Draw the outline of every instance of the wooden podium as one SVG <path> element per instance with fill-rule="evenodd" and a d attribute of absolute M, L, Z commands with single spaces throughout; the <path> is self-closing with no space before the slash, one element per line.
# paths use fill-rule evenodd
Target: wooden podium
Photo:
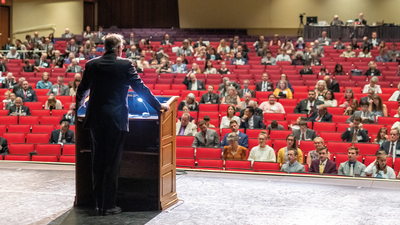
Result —
<path fill-rule="evenodd" d="M 176 115 L 178 97 L 157 97 L 170 105 L 170 110 L 166 112 L 152 113 L 150 117 L 145 118 L 141 116 L 129 118 L 129 132 L 126 137 L 119 176 L 117 196 L 117 205 L 125 211 L 164 210 L 178 202 L 176 190 Z M 92 191 L 91 157 L 90 142 L 91 144 L 89 130 L 83 130 L 83 121 L 84 117 L 77 115 L 76 122 L 76 189 L 75 206 L 90 207 L 94 207 L 94 201 Z"/>

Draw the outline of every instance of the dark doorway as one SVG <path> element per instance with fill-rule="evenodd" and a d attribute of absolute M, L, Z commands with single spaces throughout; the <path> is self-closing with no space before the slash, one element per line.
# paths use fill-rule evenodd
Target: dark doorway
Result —
<path fill-rule="evenodd" d="M 86 26 L 90 26 L 90 27 L 92 31 L 96 30 L 95 26 L 94 28 L 95 22 L 95 3 L 93 2 L 86 2 L 85 0 L 84 5 L 84 26 L 83 30 L 87 29 L 86 28 Z"/>
<path fill-rule="evenodd" d="M 8 6 L 1 6 L 0 9 L 0 34 L 1 32 L 0 39 L 0 46 L 4 45 L 7 41 L 8 37 L 10 37 L 10 7 Z"/>

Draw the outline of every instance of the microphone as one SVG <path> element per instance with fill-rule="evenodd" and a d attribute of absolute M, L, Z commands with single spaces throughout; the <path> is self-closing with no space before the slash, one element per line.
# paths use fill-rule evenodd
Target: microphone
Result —
<path fill-rule="evenodd" d="M 142 98 L 138 97 L 140 98 L 137 98 L 137 101 L 142 103 L 145 107 L 146 108 L 146 112 L 144 112 L 142 113 L 142 117 L 147 118 L 145 117 L 150 117 L 149 109 L 148 108 L 145 103 L 144 103 Z"/>

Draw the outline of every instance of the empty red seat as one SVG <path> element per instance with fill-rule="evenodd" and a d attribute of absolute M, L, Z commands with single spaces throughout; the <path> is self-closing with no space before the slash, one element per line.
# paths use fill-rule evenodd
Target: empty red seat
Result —
<path fill-rule="evenodd" d="M 392 125 L 396 122 L 400 121 L 400 119 L 398 118 L 382 117 L 378 117 L 378 124 L 391 125 Z"/>
<path fill-rule="evenodd" d="M 269 120 L 285 120 L 285 114 L 283 113 L 265 113 L 264 116 L 264 121 Z"/>
<path fill-rule="evenodd" d="M 343 115 L 344 111 L 344 108 L 340 107 L 327 107 L 327 110 L 330 114 L 335 115 Z"/>
<path fill-rule="evenodd" d="M 342 141 L 341 137 L 342 133 L 334 132 L 321 132 L 319 135 L 320 137 L 324 139 L 325 142 L 333 141 L 337 141 L 338 142 Z"/>
<path fill-rule="evenodd" d="M 336 131 L 336 123 L 324 122 L 315 122 L 313 126 L 313 130 L 318 131 L 316 132 L 321 131 Z"/>
<path fill-rule="evenodd" d="M 307 117 L 307 115 L 305 114 L 301 114 L 287 113 L 286 116 L 286 120 L 289 121 L 296 121 L 300 116 Z"/>
<path fill-rule="evenodd" d="M 286 140 L 274 140 L 274 150 L 278 151 L 280 149 L 287 146 L 287 144 Z"/>
<path fill-rule="evenodd" d="M 30 133 L 28 134 L 27 135 L 27 143 L 49 143 L 49 138 L 50 134 L 48 133 Z"/>
<path fill-rule="evenodd" d="M 176 150 L 176 157 L 179 158 L 194 158 L 194 148 L 192 147 L 177 147 Z"/>
<path fill-rule="evenodd" d="M 34 109 L 32 110 L 31 111 L 31 115 L 34 116 L 50 116 L 50 110 L 38 109 Z"/>
<path fill-rule="evenodd" d="M 55 126 L 53 125 L 43 125 L 36 124 L 32 125 L 32 133 L 51 133 L 55 128 Z"/>
<path fill-rule="evenodd" d="M 222 155 L 221 149 L 219 148 L 197 148 L 196 153 L 196 160 L 201 159 L 221 159 Z"/>
<path fill-rule="evenodd" d="M 7 155 L 4 158 L 4 160 L 21 161 L 30 161 L 30 155 Z"/>
<path fill-rule="evenodd" d="M 248 138 L 253 138 L 257 139 L 259 135 L 262 132 L 260 131 L 264 131 L 268 133 L 266 130 L 260 129 L 247 129 L 246 131 L 246 135 L 248 135 Z"/>
<path fill-rule="evenodd" d="M 19 117 L 19 124 L 28 124 L 32 125 L 35 124 L 39 124 L 39 116 L 23 116 Z"/>
<path fill-rule="evenodd" d="M 9 147 L 9 153 L 13 155 L 29 155 L 29 153 L 34 151 L 34 144 L 10 144 Z"/>
<path fill-rule="evenodd" d="M 42 116 L 40 120 L 40 124 L 48 124 L 52 125 L 51 124 L 55 125 L 60 124 L 60 119 L 61 121 L 62 116 Z"/>
<path fill-rule="evenodd" d="M 251 161 L 247 161 L 229 160 L 225 160 L 225 170 L 251 170 Z"/>
<path fill-rule="evenodd" d="M 299 148 L 303 151 L 301 152 L 308 152 L 314 150 L 315 150 L 315 146 L 313 141 L 301 141 L 300 144 Z"/>
<path fill-rule="evenodd" d="M 37 144 L 36 147 L 36 151 L 38 155 L 55 155 L 59 157 L 61 154 L 61 145 L 57 144 Z"/>
<path fill-rule="evenodd" d="M 30 133 L 30 125 L 9 125 L 8 128 L 8 132 L 11 133 Z"/>
<path fill-rule="evenodd" d="M 17 124 L 18 122 L 18 117 L 16 116 L 0 116 L 0 124 L 7 124 L 5 125 L 13 124 Z"/>
<path fill-rule="evenodd" d="M 351 117 L 350 116 L 342 115 L 333 115 L 332 118 L 332 122 L 335 123 L 346 123 L 347 119 Z"/>
<path fill-rule="evenodd" d="M 352 143 L 348 143 L 334 142 L 329 142 L 327 145 L 327 149 L 332 153 L 347 153 L 348 148 L 352 145 Z"/>
<path fill-rule="evenodd" d="M 217 170 L 222 170 L 223 168 L 223 160 L 209 159 L 199 159 L 197 165 L 196 169 L 200 169 Z"/>
<path fill-rule="evenodd" d="M 218 113 L 218 104 L 199 104 L 199 112 L 206 111 L 217 111 Z"/>
<path fill-rule="evenodd" d="M 41 102 L 25 102 L 25 106 L 28 106 L 30 110 L 37 109 L 43 109 L 43 103 Z"/>
<path fill-rule="evenodd" d="M 7 129 L 7 125 L 0 125 L 0 133 L 6 133 Z"/>
<path fill-rule="evenodd" d="M 182 91 L 178 90 L 163 90 L 162 93 L 163 95 L 172 96 L 180 96 L 180 92 Z"/>
<path fill-rule="evenodd" d="M 75 156 L 68 156 L 62 155 L 61 157 L 60 155 L 59 162 L 70 163 L 75 163 Z"/>
<path fill-rule="evenodd" d="M 253 166 L 253 170 L 257 171 L 255 172 L 262 171 L 275 170 L 275 171 L 280 169 L 280 167 L 279 163 L 267 162 L 254 162 Z"/>
<path fill-rule="evenodd" d="M 9 144 L 16 143 L 25 143 L 25 133 L 4 133 L 3 136 L 3 138 L 5 138 Z"/>
<path fill-rule="evenodd" d="M 193 159 L 187 159 L 177 158 L 176 160 L 176 164 L 177 168 L 192 168 L 190 169 L 194 168 L 195 164 L 195 160 Z"/>
<path fill-rule="evenodd" d="M 62 116 L 67 113 L 68 113 L 69 109 L 66 109 L 62 110 L 52 110 L 51 113 L 52 116 Z"/>
<path fill-rule="evenodd" d="M 217 111 L 201 111 L 200 109 L 198 116 L 199 120 L 202 120 L 206 115 L 210 117 L 211 118 L 215 119 L 219 119 L 219 112 Z M 192 115 L 192 112 L 191 113 Z"/>
<path fill-rule="evenodd" d="M 184 146 L 189 147 L 187 146 L 192 146 L 194 138 L 194 136 L 176 136 L 176 146 Z"/>
<path fill-rule="evenodd" d="M 359 154 L 366 155 L 375 155 L 378 150 L 380 149 L 380 145 L 379 144 L 367 143 L 355 143 L 354 146 L 358 148 L 359 148 Z"/>
<path fill-rule="evenodd" d="M 32 161 L 49 162 L 58 162 L 58 157 L 54 155 L 34 155 L 33 154 L 31 162 Z"/>
<path fill-rule="evenodd" d="M 64 144 L 62 150 L 62 155 L 75 155 L 75 144 Z"/>
<path fill-rule="evenodd" d="M 363 128 L 368 130 L 368 134 L 377 134 L 382 127 L 382 125 L 374 124 L 363 124 Z M 392 125 L 391 123 L 390 125 Z M 380 117 L 379 118 L 380 120 Z"/>
<path fill-rule="evenodd" d="M 286 139 L 287 136 L 292 133 L 292 131 L 288 131 L 276 130 L 271 130 L 270 137 L 271 140 L 278 139 Z"/>

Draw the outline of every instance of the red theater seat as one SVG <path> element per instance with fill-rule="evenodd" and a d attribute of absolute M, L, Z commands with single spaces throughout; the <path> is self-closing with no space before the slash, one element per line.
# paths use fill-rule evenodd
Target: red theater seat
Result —
<path fill-rule="evenodd" d="M 379 144 L 367 143 L 356 143 L 353 145 L 359 149 L 359 154 L 364 155 L 375 155 L 378 150 L 380 149 L 380 145 Z"/>
<path fill-rule="evenodd" d="M 50 110 L 37 109 L 33 109 L 32 111 L 31 109 L 31 115 L 34 116 L 50 116 Z"/>
<path fill-rule="evenodd" d="M 23 117 L 19 117 L 19 124 L 27 124 L 31 125 L 35 124 L 39 124 L 39 116 L 21 116 Z"/>
<path fill-rule="evenodd" d="M 179 158 L 194 158 L 194 148 L 192 147 L 177 147 L 176 150 L 176 157 Z"/>
<path fill-rule="evenodd" d="M 334 132 L 322 132 L 318 135 L 322 138 L 323 138 L 325 142 L 335 141 L 340 142 L 342 141 L 341 137 L 342 133 Z"/>
<path fill-rule="evenodd" d="M 221 149 L 219 148 L 197 148 L 196 153 L 196 160 L 201 159 L 221 159 L 222 155 Z"/>
<path fill-rule="evenodd" d="M 176 164 L 177 168 L 190 168 L 190 169 L 194 168 L 195 164 L 195 160 L 193 159 L 187 159 L 177 158 L 176 160 Z"/>
<path fill-rule="evenodd" d="M 318 131 L 316 132 L 321 131 L 334 131 L 332 132 L 336 131 L 336 123 L 322 122 L 315 122 L 313 128 L 313 130 Z"/>
<path fill-rule="evenodd" d="M 49 143 L 49 138 L 50 134 L 48 133 L 29 133 L 31 134 L 27 134 L 27 143 Z"/>
<path fill-rule="evenodd" d="M 36 125 L 32 125 L 32 133 L 51 133 L 55 128 L 55 126 L 53 125 L 42 125 L 34 124 Z"/>
<path fill-rule="evenodd" d="M 223 160 L 217 160 L 203 159 L 199 159 L 197 165 L 196 169 L 205 169 L 218 170 L 222 170 L 223 168 Z"/>
<path fill-rule="evenodd" d="M 60 156 L 59 162 L 70 163 L 75 163 L 75 156 L 67 156 L 61 155 L 63 156 Z"/>
<path fill-rule="evenodd" d="M 30 110 L 39 109 L 43 109 L 43 103 L 41 102 L 27 102 L 26 101 L 25 106 L 28 106 Z"/>
<path fill-rule="evenodd" d="M 25 133 L 4 133 L 3 136 L 3 138 L 5 138 L 9 144 L 16 143 L 25 143 Z"/>
<path fill-rule="evenodd" d="M 7 124 L 5 125 L 13 124 L 17 124 L 18 122 L 18 117 L 16 116 L 0 116 L 0 124 Z"/>
<path fill-rule="evenodd" d="M 52 110 L 51 113 L 52 116 L 62 116 L 67 113 L 68 113 L 69 109 L 66 109 L 62 110 Z"/>
<path fill-rule="evenodd" d="M 225 160 L 225 170 L 251 170 L 251 161 L 247 161 L 229 160 Z"/>
<path fill-rule="evenodd" d="M 279 163 L 267 162 L 254 162 L 253 166 L 253 170 L 257 171 L 257 172 L 261 170 L 263 171 L 268 170 L 278 170 L 278 172 L 280 168 Z"/>
<path fill-rule="evenodd" d="M 75 144 L 65 144 L 64 146 L 63 144 L 62 155 L 75 155 Z"/>
<path fill-rule="evenodd" d="M 287 136 L 293 132 L 291 131 L 287 131 L 275 130 L 271 130 L 270 137 L 271 140 L 278 139 L 286 139 Z"/>
<path fill-rule="evenodd" d="M 58 157 L 54 155 L 55 156 L 39 155 L 33 155 L 32 157 L 32 161 L 48 162 L 58 162 Z"/>
<path fill-rule="evenodd" d="M 9 125 L 8 128 L 8 132 L 11 133 L 30 133 L 30 125 Z"/>
<path fill-rule="evenodd" d="M 176 136 L 176 146 L 181 146 L 185 147 L 192 146 L 193 140 L 194 140 L 194 136 Z"/>
<path fill-rule="evenodd" d="M 274 148 L 272 148 L 276 151 L 280 150 L 282 148 L 287 146 L 287 144 L 286 140 L 276 140 L 272 143 L 274 143 Z"/>
<path fill-rule="evenodd" d="M 60 124 L 60 119 L 61 121 L 62 116 L 42 116 L 40 120 L 40 124 L 55 125 L 56 125 Z"/>
<path fill-rule="evenodd" d="M 61 154 L 61 145 L 57 144 L 37 144 L 36 147 L 36 151 L 38 155 L 55 155 L 59 157 Z"/>
<path fill-rule="evenodd" d="M 20 161 L 30 161 L 30 156 L 28 155 L 6 155 L 4 159 L 5 160 Z"/>
<path fill-rule="evenodd" d="M 34 151 L 34 144 L 10 144 L 9 147 L 9 153 L 13 155 L 29 155 L 29 153 Z"/>
<path fill-rule="evenodd" d="M 331 142 L 330 141 L 327 145 L 328 151 L 330 151 L 332 153 L 347 153 L 348 148 L 353 144 L 351 143 Z"/>

